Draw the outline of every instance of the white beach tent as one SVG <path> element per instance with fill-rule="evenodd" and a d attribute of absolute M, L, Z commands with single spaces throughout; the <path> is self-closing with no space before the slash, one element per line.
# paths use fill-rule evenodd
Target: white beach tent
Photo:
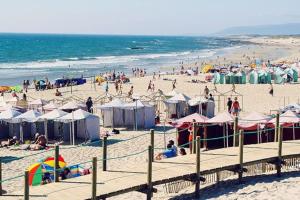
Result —
<path fill-rule="evenodd" d="M 99 106 L 95 106 L 102 111 L 103 121 L 103 126 L 106 127 L 117 127 L 124 126 L 124 118 L 123 120 L 124 111 L 122 108 L 124 104 L 125 103 L 121 100 L 117 98 L 110 102 Z"/>
<path fill-rule="evenodd" d="M 65 123 L 69 123 L 72 128 L 71 127 L 72 130 L 70 135 L 72 139 L 72 140 L 69 141 L 73 141 L 73 146 L 75 143 L 75 138 L 79 138 L 87 140 L 96 140 L 100 139 L 100 130 L 99 125 L 100 127 L 100 121 L 98 116 L 92 114 L 81 109 L 79 109 L 62 117 L 57 120 Z M 77 132 L 76 130 L 77 135 L 75 136 L 74 125 L 75 120 L 77 123 Z"/>
<path fill-rule="evenodd" d="M 82 109 L 86 107 L 85 105 L 78 103 L 75 102 L 75 101 L 71 101 L 67 103 L 60 107 L 58 108 L 61 110 L 73 110 Z"/>
<path fill-rule="evenodd" d="M 196 105 L 198 109 L 196 109 L 199 113 L 200 114 L 205 116 L 209 118 L 210 118 L 214 117 L 215 111 L 215 102 L 204 98 L 200 96 L 197 96 L 188 101 L 188 105 L 190 106 L 190 114 L 192 114 L 194 113 Z M 202 105 L 205 105 L 203 109 Z"/>
<path fill-rule="evenodd" d="M 39 112 L 34 110 L 30 110 L 26 112 L 13 118 L 12 121 L 14 123 L 20 123 L 20 137 L 19 137 L 23 142 L 24 138 L 25 137 L 29 137 L 36 133 L 36 126 L 35 122 L 37 122 L 39 118 L 42 114 Z M 24 135 L 23 126 L 22 122 L 29 122 L 31 126 L 30 128 L 31 130 L 31 134 L 28 134 Z"/>
<path fill-rule="evenodd" d="M 0 132 L 0 138 L 7 138 L 10 136 L 8 135 L 13 135 L 15 126 L 16 125 L 12 123 L 8 123 L 7 125 L 7 122 L 10 122 L 12 119 L 13 118 L 21 114 L 22 114 L 22 113 L 14 109 L 10 108 L 5 111 L 0 113 L 0 121 L 4 121 L 4 123 L 6 123 L 6 127 L 8 124 L 8 132 L 6 131 Z"/>
<path fill-rule="evenodd" d="M 164 102 L 166 106 L 167 110 L 168 117 L 171 118 L 172 118 L 172 116 L 176 115 L 177 118 L 180 118 L 186 116 L 188 111 L 188 101 L 191 99 L 185 95 L 181 93 L 175 95 L 169 99 L 165 101 Z"/>
<path fill-rule="evenodd" d="M 139 101 L 141 100 L 137 100 L 134 102 L 128 103 L 124 105 L 123 104 L 123 109 L 125 109 L 124 114 L 124 125 L 128 127 L 132 127 L 131 126 L 135 127 L 135 129 L 140 128 L 151 128 L 155 126 L 155 108 L 154 106 L 144 102 Z"/>
<path fill-rule="evenodd" d="M 44 123 L 44 132 L 47 139 L 49 138 L 56 137 L 54 136 L 58 137 L 60 133 L 59 134 L 60 129 L 59 131 L 60 122 L 56 122 L 53 120 L 55 120 L 68 114 L 68 113 L 61 110 L 56 109 L 43 115 L 39 117 L 39 121 L 43 121 Z M 49 132 L 51 133 L 49 135 L 48 128 L 48 122 L 49 120 L 51 124 L 53 121 L 53 131 Z"/>

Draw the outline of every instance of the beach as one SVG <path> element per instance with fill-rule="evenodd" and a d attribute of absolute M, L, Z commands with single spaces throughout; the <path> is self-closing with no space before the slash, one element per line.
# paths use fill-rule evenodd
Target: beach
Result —
<path fill-rule="evenodd" d="M 210 82 L 204 83 L 206 74 L 193 75 L 189 76 L 185 74 L 171 74 L 173 66 L 159 67 L 159 71 L 163 72 L 159 78 L 157 70 L 154 80 L 152 72 L 143 77 L 130 77 L 130 83 L 123 84 L 123 94 L 127 94 L 133 85 L 133 96 L 140 97 L 147 96 L 151 97 L 152 93 L 147 91 L 148 83 L 152 80 L 155 86 L 155 93 L 159 90 L 166 94 L 172 91 L 172 81 L 176 79 L 176 91 L 184 94 L 192 98 L 204 94 L 204 89 L 206 85 L 211 92 L 216 102 L 216 107 L 215 112 L 219 113 L 227 110 L 226 103 L 228 97 L 233 97 L 237 96 L 241 106 L 242 112 L 241 116 L 254 111 L 266 114 L 274 114 L 278 108 L 282 108 L 289 104 L 300 102 L 300 84 L 274 84 L 274 97 L 269 94 L 270 85 L 266 84 L 251 84 L 235 85 L 235 92 L 232 92 L 232 85 L 228 84 L 226 85 L 214 84 Z M 194 67 L 199 66 L 202 61 L 210 64 L 222 64 L 241 63 L 246 64 L 250 60 L 246 57 L 259 58 L 273 62 L 296 62 L 300 56 L 300 39 L 296 37 L 295 38 L 257 37 L 258 38 L 243 39 L 251 44 L 239 47 L 214 56 L 208 59 L 202 58 L 201 61 L 185 63 L 185 68 Z M 224 188 L 215 195 L 205 195 L 199 199 L 285 199 L 294 197 L 300 194 L 300 189 L 295 186 L 300 180 L 298 172 L 293 174 L 285 175 L 279 180 L 273 177 L 264 177 L 254 178 L 244 185 Z M 150 144 L 150 130 L 141 130 L 137 131 L 129 130 L 121 130 L 121 134 L 109 137 L 108 157 L 112 158 L 117 157 L 121 158 L 108 161 L 109 168 L 113 170 L 127 170 L 133 167 L 140 162 L 146 162 L 147 152 L 142 152 Z M 41 91 L 37 91 L 30 89 L 27 94 L 28 100 L 42 98 L 49 101 L 69 99 L 73 98 L 80 100 L 84 103 L 88 97 L 92 97 L 95 105 L 109 101 L 105 96 L 104 82 L 100 85 L 94 83 L 89 78 L 86 84 L 77 86 L 60 88 L 59 90 L 62 94 L 62 97 L 55 97 L 55 89 Z M 3 176 L 3 180 L 18 175 L 22 175 L 24 171 L 28 166 L 49 155 L 53 155 L 54 151 L 50 151 L 32 156 L 25 157 L 38 152 L 15 150 L 17 151 L 2 148 L 0 152 L 0 156 L 5 158 L 24 157 L 24 158 L 2 164 Z M 91 146 L 79 146 L 75 148 L 68 145 L 63 145 L 60 152 L 64 157 L 66 161 L 69 165 L 89 161 L 96 156 L 102 156 L 102 147 L 98 144 Z M 172 140 L 176 141 L 176 130 L 163 120 L 161 124 L 155 128 L 155 148 L 164 148 L 167 141 Z M 166 194 L 160 186 L 153 199 L 193 199 L 187 194 L 193 192 L 192 187 L 184 189 L 177 194 Z M 16 179 L 3 183 L 3 189 L 10 193 L 22 190 L 23 186 L 23 179 Z M 140 199 L 144 198 L 144 194 L 136 192 L 125 194 L 110 199 Z M 109 94 L 116 95 L 114 83 L 109 83 Z M 11 94 L 6 93 L 4 97 L 5 101 L 11 99 Z M 126 156 L 140 151 L 142 153 L 132 156 Z M 100 116 L 100 111 L 94 110 L 95 114 Z M 165 110 L 158 111 L 164 116 Z M 198 80 L 203 82 L 193 83 L 193 80 Z M 101 127 L 100 130 L 111 130 Z M 91 164 L 83 164 L 88 168 Z M 176 66 L 176 72 L 180 68 Z M 215 190 L 207 192 L 215 193 Z M 276 194 L 275 191 L 282 191 Z M 286 192 L 290 196 L 285 196 Z M 168 127 L 163 128 L 164 124 Z M 155 151 L 157 154 L 160 150 Z"/>

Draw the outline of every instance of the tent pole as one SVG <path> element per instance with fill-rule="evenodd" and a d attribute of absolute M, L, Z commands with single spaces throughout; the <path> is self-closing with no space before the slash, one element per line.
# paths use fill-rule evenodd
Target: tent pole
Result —
<path fill-rule="evenodd" d="M 229 138 L 228 129 L 228 124 L 226 122 L 226 128 L 227 142 L 227 149 L 229 146 L 229 140 L 228 142 Z"/>
<path fill-rule="evenodd" d="M 69 123 L 70 133 L 70 145 L 72 145 L 72 122 Z"/>
<path fill-rule="evenodd" d="M 48 140 L 48 131 L 47 126 L 48 122 L 47 124 L 47 119 L 45 119 L 44 124 L 44 130 L 46 139 Z"/>
<path fill-rule="evenodd" d="M 295 127 L 293 123 L 293 140 L 295 140 Z"/>
<path fill-rule="evenodd" d="M 222 128 L 223 130 L 223 141 L 224 149 L 226 146 L 226 139 L 225 135 L 226 137 L 225 130 L 225 125 L 224 123 Z"/>
<path fill-rule="evenodd" d="M 165 126 L 166 120 L 164 120 L 164 146 L 166 150 L 166 133 Z"/>
<path fill-rule="evenodd" d="M 73 139 L 72 137 L 73 141 L 73 145 L 75 145 L 75 132 L 74 119 L 74 113 L 72 110 L 72 133 Z"/>
<path fill-rule="evenodd" d="M 257 124 L 257 144 L 259 144 L 260 143 L 259 138 L 259 128 Z"/>
<path fill-rule="evenodd" d="M 24 139 L 23 128 L 22 121 L 21 119 L 20 126 L 20 138 L 23 144 L 24 141 Z"/>

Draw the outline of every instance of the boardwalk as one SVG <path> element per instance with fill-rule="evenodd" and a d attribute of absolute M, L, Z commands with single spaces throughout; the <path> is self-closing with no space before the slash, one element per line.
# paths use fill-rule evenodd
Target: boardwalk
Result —
<path fill-rule="evenodd" d="M 98 169 L 97 196 L 100 197 L 110 197 L 122 193 L 144 189 L 147 187 L 147 162 L 143 163 L 137 163 L 137 166 L 131 170 L 125 171 L 113 171 L 101 172 Z M 92 177 L 90 175 L 80 177 L 56 183 L 40 186 L 30 188 L 30 199 L 43 200 L 71 199 L 75 200 L 90 199 L 92 190 L 91 183 Z M 195 155 L 186 155 L 153 163 L 153 186 L 187 178 L 195 174 L 195 163 L 196 159 Z M 220 149 L 203 152 L 201 152 L 201 174 L 207 174 L 213 171 L 230 170 L 235 166 L 239 164 L 239 159 L 238 155 L 239 151 L 238 146 L 225 149 Z M 270 160 L 276 158 L 278 154 L 278 143 L 263 143 L 265 144 L 248 145 L 244 147 L 244 164 L 246 165 L 254 162 L 258 160 Z M 300 154 L 300 140 L 296 141 L 287 141 L 283 142 L 282 152 L 282 156 Z M 13 199 L 22 199 L 22 196 L 18 197 L 13 197 Z M 20 191 L 20 195 L 22 195 L 22 191 Z"/>

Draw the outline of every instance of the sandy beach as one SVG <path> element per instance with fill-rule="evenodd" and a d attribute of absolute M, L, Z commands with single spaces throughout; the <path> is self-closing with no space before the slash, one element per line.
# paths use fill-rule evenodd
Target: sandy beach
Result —
<path fill-rule="evenodd" d="M 242 115 L 254 111 L 266 114 L 275 113 L 271 110 L 276 110 L 292 103 L 300 103 L 300 84 L 295 84 L 273 85 L 274 91 L 274 97 L 269 94 L 269 85 L 256 85 L 247 84 L 243 85 L 236 85 L 236 93 L 230 92 L 233 85 L 216 85 L 218 92 L 212 92 L 216 102 L 216 113 L 225 111 L 227 98 L 237 94 L 242 107 Z M 281 61 L 292 62 L 298 61 L 300 57 L 300 38 L 293 38 L 289 37 L 283 38 L 270 38 L 262 37 L 246 39 L 252 44 L 233 49 L 222 55 L 215 56 L 209 60 L 204 59 L 200 62 L 215 64 L 245 63 L 249 62 L 245 55 L 254 58 L 259 58 L 273 62 L 279 62 Z M 206 191 L 213 194 L 206 194 L 199 199 L 287 199 L 295 197 L 300 194 L 300 189 L 296 185 L 300 182 L 299 173 L 285 175 L 279 179 L 272 177 L 262 177 L 254 178 L 245 184 L 233 187 L 227 186 L 221 190 Z M 122 130 L 120 135 L 116 135 L 109 137 L 108 157 L 125 157 L 121 159 L 110 160 L 108 164 L 109 168 L 115 170 L 125 170 L 135 166 L 136 163 L 145 162 L 147 151 L 133 156 L 125 156 L 127 155 L 143 151 L 150 144 L 150 139 L 149 130 L 132 131 L 126 130 Z M 196 80 L 205 81 L 205 75 L 201 74 L 196 76 L 178 75 L 169 75 L 165 74 L 160 77 L 153 80 L 155 85 L 155 93 L 159 88 L 165 95 L 172 90 L 172 80 L 177 80 L 176 91 L 183 93 L 190 97 L 194 97 L 202 94 L 206 85 L 212 91 L 215 86 L 211 83 L 192 83 L 192 80 Z M 29 100 L 41 98 L 47 100 L 62 99 L 69 99 L 73 97 L 80 99 L 84 102 L 89 96 L 93 98 L 95 104 L 100 104 L 102 100 L 95 100 L 105 96 L 104 86 L 95 84 L 88 81 L 86 84 L 72 87 L 72 95 L 70 87 L 61 88 L 62 97 L 54 97 L 55 90 L 35 91 L 33 89 L 29 90 L 27 96 Z M 25 156 L 38 152 L 22 151 L 15 151 L 2 148 L 0 152 L 0 156 L 6 158 L 24 157 L 24 158 L 3 164 L 2 168 L 3 172 L 3 180 L 20 174 L 21 176 L 27 167 L 40 159 L 53 154 L 53 150 L 48 152 L 28 157 Z M 61 153 L 69 165 L 90 161 L 93 157 L 102 155 L 102 150 L 101 145 L 97 145 L 71 148 L 67 145 L 62 146 Z M 123 93 L 127 94 L 132 85 L 134 88 L 134 95 L 139 96 L 151 96 L 151 92 L 147 92 L 147 88 L 149 81 L 153 78 L 150 74 L 144 77 L 134 78 L 130 78 L 130 83 L 123 85 Z M 155 128 L 155 142 L 156 148 L 164 148 L 164 141 L 172 140 L 176 140 L 175 129 L 167 125 L 165 137 L 162 125 Z M 188 193 L 192 193 L 193 189 L 191 187 L 183 190 L 178 194 L 166 194 L 162 188 L 158 188 L 158 193 L 154 195 L 154 199 L 193 199 Z M 23 186 L 23 179 L 17 179 L 3 183 L 3 189 L 9 193 L 11 193 L 22 190 Z M 134 192 L 112 198 L 113 199 L 139 199 L 144 198 L 144 194 Z M 115 95 L 116 93 L 113 83 L 109 83 L 109 94 Z M 199 60 L 197 64 L 193 63 L 185 64 L 186 67 L 199 65 Z M 11 94 L 5 94 L 4 100 L 11 99 Z M 162 73 L 165 69 L 172 69 L 172 67 L 167 68 L 161 68 Z M 85 165 L 90 168 L 90 163 Z M 100 114 L 96 110 L 95 114 Z M 159 112 L 164 113 L 163 109 Z M 227 95 L 219 95 L 225 93 Z"/>

